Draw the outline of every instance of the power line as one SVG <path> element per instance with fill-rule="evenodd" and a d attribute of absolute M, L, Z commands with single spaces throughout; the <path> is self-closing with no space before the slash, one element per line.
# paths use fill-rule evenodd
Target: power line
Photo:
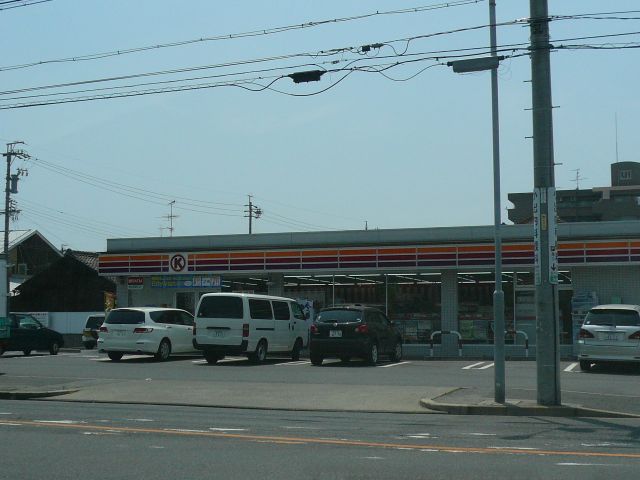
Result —
<path fill-rule="evenodd" d="M 49 2 L 53 0 L 8 0 L 4 2 L 0 2 L 0 11 L 13 9 L 16 8 L 25 7 Z M 11 5 L 3 8 L 4 5 L 15 4 L 17 5 Z"/>
<path fill-rule="evenodd" d="M 200 43 L 235 39 L 269 35 L 321 26 L 322 25 L 342 23 L 379 16 L 383 16 L 416 13 L 479 3 L 486 0 L 460 0 L 443 3 L 385 11 L 378 11 L 370 13 L 345 17 L 322 20 L 284 26 L 267 28 L 244 32 L 212 36 L 146 46 L 129 48 L 63 58 L 53 59 L 1 67 L 0 72 L 4 71 L 27 68 L 54 63 L 62 63 L 87 61 L 147 51 L 177 47 Z M 41 0 L 37 3 L 52 0 Z"/>

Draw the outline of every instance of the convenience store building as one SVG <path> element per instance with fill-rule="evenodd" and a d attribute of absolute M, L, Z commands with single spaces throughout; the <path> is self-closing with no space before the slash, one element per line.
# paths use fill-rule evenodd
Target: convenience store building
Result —
<path fill-rule="evenodd" d="M 403 334 L 406 354 L 449 356 L 491 356 L 493 351 L 493 319 L 494 261 L 493 226 L 396 229 L 351 231 L 108 239 L 106 253 L 99 255 L 99 273 L 117 279 L 117 306 L 167 305 L 193 311 L 200 295 L 210 292 L 254 292 L 292 297 L 316 311 L 325 306 L 344 303 L 362 303 L 380 306 Z M 591 305 L 606 303 L 640 303 L 640 221 L 617 221 L 613 222 L 564 223 L 558 224 L 559 306 L 561 354 L 569 356 L 572 352 L 580 322 Z M 532 225 L 503 225 L 503 289 L 505 293 L 506 352 L 509 357 L 535 355 L 534 253 Z M 438 335 L 441 331 L 458 333 Z"/>

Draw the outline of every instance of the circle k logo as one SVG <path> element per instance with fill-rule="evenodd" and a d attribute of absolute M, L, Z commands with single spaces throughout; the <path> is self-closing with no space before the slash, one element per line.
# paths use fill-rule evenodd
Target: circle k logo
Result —
<path fill-rule="evenodd" d="M 170 266 L 172 270 L 176 272 L 180 272 L 184 270 L 186 266 L 186 261 L 185 257 L 181 254 L 176 254 L 171 257 L 170 262 Z"/>

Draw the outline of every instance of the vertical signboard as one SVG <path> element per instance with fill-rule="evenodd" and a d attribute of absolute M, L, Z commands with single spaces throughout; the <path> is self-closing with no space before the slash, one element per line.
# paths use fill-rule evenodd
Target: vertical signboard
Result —
<path fill-rule="evenodd" d="M 540 243 L 541 235 L 541 222 L 542 196 L 545 189 L 535 188 L 533 194 L 533 213 L 534 235 L 534 271 L 535 285 L 541 285 L 541 267 L 540 263 L 541 259 L 541 247 Z"/>
<path fill-rule="evenodd" d="M 547 190 L 547 205 L 548 217 L 549 239 L 548 251 L 549 253 L 549 283 L 556 285 L 558 284 L 558 262 L 557 239 L 557 209 L 555 188 L 550 186 Z"/>
<path fill-rule="evenodd" d="M 0 339 L 8 338 L 10 330 L 9 329 L 8 318 L 6 317 L 7 313 L 7 297 L 6 295 L 7 291 L 6 258 L 2 257 L 0 260 L 0 273 L 3 273 L 0 276 Z"/>

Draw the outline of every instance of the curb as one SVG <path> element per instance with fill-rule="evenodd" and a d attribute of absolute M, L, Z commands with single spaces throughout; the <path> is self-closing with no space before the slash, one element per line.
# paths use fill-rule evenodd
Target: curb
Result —
<path fill-rule="evenodd" d="M 421 399 L 420 404 L 425 408 L 454 415 L 490 415 L 513 416 L 537 416 L 560 417 L 584 417 L 607 418 L 640 418 L 640 415 L 587 408 L 575 405 L 546 406 L 538 405 L 528 405 L 522 406 L 514 404 L 503 404 L 481 405 L 440 403 L 432 399 Z"/>
<path fill-rule="evenodd" d="M 62 390 L 40 391 L 0 391 L 0 399 L 17 400 L 25 400 L 35 398 L 43 398 L 64 395 L 68 394 L 75 393 L 80 390 L 76 389 L 71 389 L 67 390 Z"/>

